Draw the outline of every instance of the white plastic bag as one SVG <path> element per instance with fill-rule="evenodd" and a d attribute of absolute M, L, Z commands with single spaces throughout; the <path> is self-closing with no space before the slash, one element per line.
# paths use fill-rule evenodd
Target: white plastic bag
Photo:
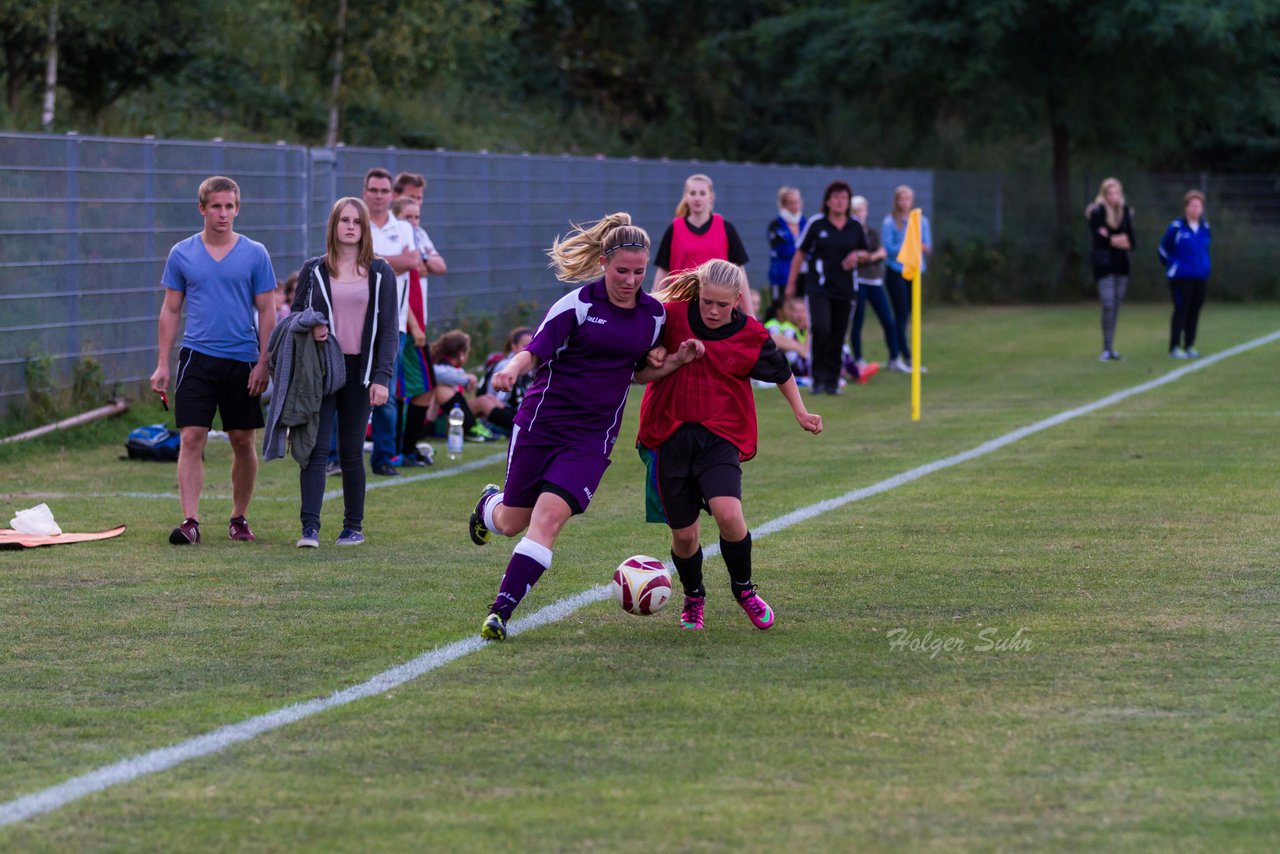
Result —
<path fill-rule="evenodd" d="M 47 504 L 42 503 L 34 507 L 23 510 L 19 510 L 9 524 L 12 529 L 22 534 L 35 535 L 62 535 L 62 530 L 56 522 Z"/>

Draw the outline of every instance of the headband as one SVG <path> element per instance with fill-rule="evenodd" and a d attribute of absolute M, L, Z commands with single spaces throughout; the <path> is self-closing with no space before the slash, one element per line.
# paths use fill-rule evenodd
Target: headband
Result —
<path fill-rule="evenodd" d="M 609 256 L 611 253 L 620 249 L 629 248 L 648 250 L 649 247 L 645 243 L 631 242 L 617 244 L 604 252 L 605 257 Z"/>

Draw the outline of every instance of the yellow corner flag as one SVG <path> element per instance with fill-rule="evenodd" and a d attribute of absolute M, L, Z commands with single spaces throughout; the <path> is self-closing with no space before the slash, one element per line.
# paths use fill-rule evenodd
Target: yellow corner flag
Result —
<path fill-rule="evenodd" d="M 919 421 L 921 413 L 921 381 L 920 368 L 922 360 L 921 345 L 921 279 L 923 263 L 921 208 L 911 210 L 903 244 L 896 258 L 903 266 L 902 276 L 911 282 L 911 298 L 912 312 L 911 335 L 912 371 L 911 388 L 912 421 Z"/>

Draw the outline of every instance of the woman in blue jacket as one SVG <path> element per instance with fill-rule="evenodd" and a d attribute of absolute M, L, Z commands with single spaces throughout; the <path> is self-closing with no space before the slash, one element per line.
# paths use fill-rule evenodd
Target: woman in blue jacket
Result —
<path fill-rule="evenodd" d="M 765 319 L 773 319 L 783 302 L 783 292 L 786 286 L 792 260 L 796 250 L 796 242 L 808 221 L 802 212 L 803 202 L 800 190 L 790 186 L 784 186 L 779 189 L 777 197 L 778 216 L 769 223 L 768 236 L 770 251 L 769 279 L 771 300 Z"/>
<path fill-rule="evenodd" d="M 1160 242 L 1159 257 L 1165 266 L 1174 307 L 1171 323 L 1169 356 L 1175 359 L 1194 359 L 1200 355 L 1194 348 L 1199 314 L 1205 300 L 1207 281 L 1210 271 L 1210 243 L 1211 237 L 1209 225 L 1203 218 L 1205 197 L 1199 190 L 1191 190 L 1184 195 L 1184 216 L 1172 222 Z"/>

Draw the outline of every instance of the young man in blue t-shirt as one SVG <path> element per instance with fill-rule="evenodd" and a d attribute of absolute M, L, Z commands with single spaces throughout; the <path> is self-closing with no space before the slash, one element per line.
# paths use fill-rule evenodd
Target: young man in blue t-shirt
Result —
<path fill-rule="evenodd" d="M 169 534 L 173 545 L 199 544 L 198 505 L 204 480 L 203 453 L 216 409 L 233 448 L 232 479 L 233 505 L 228 534 L 232 540 L 249 541 L 256 539 L 244 517 L 255 486 L 257 467 L 255 430 L 265 426 L 259 398 L 268 384 L 267 345 L 275 324 L 275 276 L 266 247 L 233 231 L 240 200 L 239 186 L 229 178 L 214 175 L 200 184 L 198 208 L 204 220 L 203 231 L 173 245 L 161 279 L 166 293 L 158 324 L 158 365 L 151 378 L 151 389 L 162 394 L 171 379 L 170 358 L 186 304 L 186 325 L 175 373 L 175 422 L 182 435 L 177 479 L 184 521 Z"/>

